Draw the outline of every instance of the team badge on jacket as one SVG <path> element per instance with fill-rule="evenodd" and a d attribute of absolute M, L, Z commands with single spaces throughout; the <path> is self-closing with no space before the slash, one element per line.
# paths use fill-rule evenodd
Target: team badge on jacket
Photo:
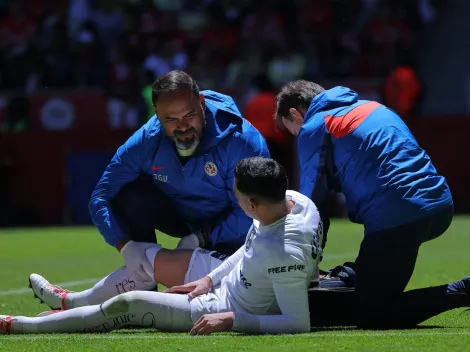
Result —
<path fill-rule="evenodd" d="M 218 171 L 217 168 L 217 166 L 212 162 L 206 162 L 204 168 L 205 171 L 207 175 L 212 176 L 216 176 Z"/>

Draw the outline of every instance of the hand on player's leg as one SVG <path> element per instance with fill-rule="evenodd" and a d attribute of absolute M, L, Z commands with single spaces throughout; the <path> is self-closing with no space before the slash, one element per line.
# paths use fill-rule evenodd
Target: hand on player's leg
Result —
<path fill-rule="evenodd" d="M 206 276 L 193 282 L 178 286 L 174 286 L 163 292 L 166 293 L 188 293 L 188 298 L 192 299 L 200 295 L 207 294 L 211 290 L 213 285 L 210 277 Z"/>
<path fill-rule="evenodd" d="M 208 335 L 214 332 L 219 332 L 228 331 L 232 329 L 234 320 L 234 312 L 226 312 L 220 313 L 208 314 L 201 316 L 197 322 L 194 325 L 190 332 L 190 335 Z"/>

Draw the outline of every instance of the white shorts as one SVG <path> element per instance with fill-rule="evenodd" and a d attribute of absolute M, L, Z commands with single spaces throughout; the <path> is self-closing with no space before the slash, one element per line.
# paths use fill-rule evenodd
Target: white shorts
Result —
<path fill-rule="evenodd" d="M 196 248 L 193 252 L 185 277 L 184 282 L 185 284 L 196 280 L 200 279 L 208 274 L 213 270 L 219 266 L 228 256 L 224 254 L 214 251 L 204 249 L 200 248 Z"/>

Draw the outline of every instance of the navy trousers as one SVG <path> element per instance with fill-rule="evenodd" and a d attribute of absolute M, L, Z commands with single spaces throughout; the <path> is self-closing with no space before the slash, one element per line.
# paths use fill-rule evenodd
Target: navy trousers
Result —
<path fill-rule="evenodd" d="M 380 232 L 366 234 L 361 244 L 359 254 L 355 262 L 356 278 L 355 290 L 335 292 L 329 291 L 313 291 L 309 292 L 311 319 L 312 326 L 341 326 L 354 325 L 364 328 L 372 329 L 395 328 L 406 328 L 413 327 L 435 315 L 450 309 L 456 308 L 470 304 L 469 298 L 449 291 L 445 285 L 408 291 L 404 291 L 413 273 L 420 245 L 425 242 L 438 237 L 445 232 L 450 225 L 453 217 L 453 206 L 417 221 Z"/>
<path fill-rule="evenodd" d="M 227 215 L 224 213 L 220 214 L 220 218 L 215 218 L 208 222 L 188 222 L 184 220 L 173 200 L 162 192 L 159 188 L 155 186 L 150 176 L 146 175 L 142 175 L 134 181 L 126 185 L 122 188 L 111 202 L 111 206 L 116 217 L 120 225 L 125 231 L 131 239 L 137 242 L 145 242 L 156 243 L 156 238 L 155 229 L 173 237 L 181 238 L 192 233 L 197 233 L 204 238 L 205 243 L 204 248 L 215 250 L 226 255 L 231 255 L 240 247 L 240 243 L 211 243 L 209 236 L 212 227 Z"/>
<path fill-rule="evenodd" d="M 112 209 L 120 225 L 133 241 L 144 242 L 156 243 L 156 239 L 155 228 L 169 236 L 181 238 L 191 233 L 190 227 L 182 218 L 179 214 L 178 210 L 173 201 L 154 185 L 152 179 L 147 175 L 142 175 L 134 181 L 124 186 L 111 202 Z"/>
<path fill-rule="evenodd" d="M 393 302 L 399 301 L 413 273 L 421 244 L 425 242 L 436 238 L 443 234 L 451 224 L 453 216 L 453 207 L 449 208 L 414 222 L 379 232 L 366 234 L 361 244 L 358 256 L 355 263 L 356 276 L 356 285 L 355 289 L 356 301 L 359 311 L 359 323 L 366 326 L 369 321 L 378 321 L 383 313 L 390 314 L 399 307 L 394 307 Z M 385 313 L 384 309 L 390 311 Z"/>

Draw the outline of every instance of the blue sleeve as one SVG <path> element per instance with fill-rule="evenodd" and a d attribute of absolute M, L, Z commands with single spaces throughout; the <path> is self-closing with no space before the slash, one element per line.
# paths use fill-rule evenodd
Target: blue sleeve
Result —
<path fill-rule="evenodd" d="M 298 143 L 299 163 L 301 167 L 300 180 L 300 192 L 311 199 L 317 207 L 320 213 L 323 223 L 325 236 L 324 241 L 326 241 L 326 236 L 329 226 L 329 218 L 327 212 L 327 205 L 328 197 L 334 181 L 332 147 L 330 136 L 322 119 L 317 119 L 317 121 L 311 121 L 305 130 L 301 132 Z"/>
<path fill-rule="evenodd" d="M 225 253 L 233 253 L 244 244 L 247 233 L 252 224 L 252 219 L 248 217 L 240 207 L 233 191 L 234 177 L 235 167 L 238 161 L 244 158 L 256 156 L 270 157 L 269 151 L 265 141 L 261 134 L 257 131 L 254 133 L 250 131 L 248 136 L 241 138 L 234 137 L 227 147 L 226 190 L 232 204 L 232 210 L 227 217 L 223 219 L 212 228 L 209 237 L 215 250 Z"/>
<path fill-rule="evenodd" d="M 127 237 L 123 232 L 118 223 L 110 206 L 110 200 L 115 197 L 119 190 L 128 183 L 134 180 L 140 175 L 145 157 L 144 143 L 145 131 L 143 127 L 137 131 L 118 149 L 94 190 L 89 201 L 89 211 L 93 222 L 109 245 L 116 247 L 120 240 Z"/>

